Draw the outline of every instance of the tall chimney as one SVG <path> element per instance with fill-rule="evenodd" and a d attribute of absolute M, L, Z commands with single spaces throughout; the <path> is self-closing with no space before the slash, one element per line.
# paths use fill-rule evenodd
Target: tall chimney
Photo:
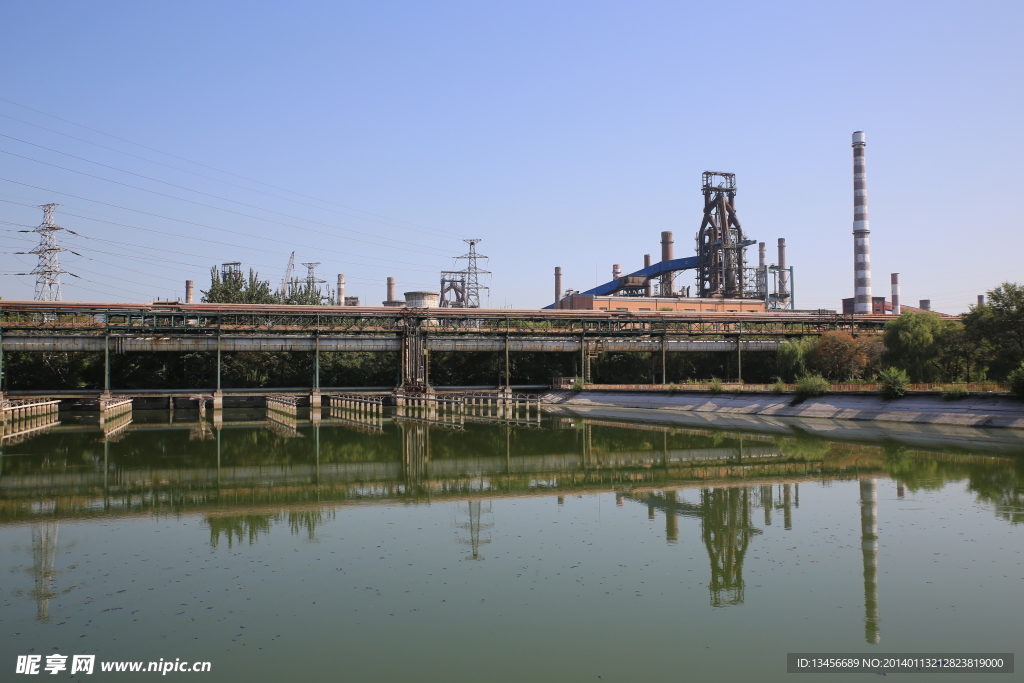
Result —
<path fill-rule="evenodd" d="M 185 303 L 193 303 L 194 293 L 194 284 L 193 280 L 185 280 Z"/>
<path fill-rule="evenodd" d="M 621 276 L 621 268 L 620 264 L 613 264 L 612 269 L 612 279 L 615 280 L 619 279 Z"/>
<path fill-rule="evenodd" d="M 980 306 L 984 306 L 985 304 L 985 296 L 986 295 L 982 294 L 977 296 L 977 305 Z"/>
<path fill-rule="evenodd" d="M 778 260 L 779 276 L 778 283 L 779 295 L 785 297 L 788 293 L 788 276 L 786 256 L 786 243 L 785 238 L 778 238 Z"/>
<path fill-rule="evenodd" d="M 758 264 L 760 268 L 764 268 L 766 265 L 766 243 L 761 241 L 758 245 L 759 251 L 759 262 Z"/>
<path fill-rule="evenodd" d="M 337 274 L 337 305 L 341 306 L 345 305 L 345 274 Z"/>
<path fill-rule="evenodd" d="M 562 300 L 562 267 L 555 267 L 554 272 L 554 281 L 555 295 L 554 300 L 556 304 Z"/>
<path fill-rule="evenodd" d="M 862 130 L 853 133 L 852 140 L 854 167 L 854 213 L 853 232 L 855 239 L 855 289 L 854 314 L 868 314 L 872 312 L 872 292 L 870 268 L 869 225 L 866 178 L 865 155 L 865 134 Z"/>
<path fill-rule="evenodd" d="M 673 234 L 670 230 L 661 232 L 662 262 L 673 260 L 674 257 L 673 252 Z M 660 295 L 664 297 L 671 296 L 673 292 L 673 275 L 670 273 L 666 273 L 661 276 L 661 288 Z"/>
<path fill-rule="evenodd" d="M 387 277 L 387 301 L 395 301 L 395 277 Z"/>
<path fill-rule="evenodd" d="M 931 311 L 931 300 L 919 300 L 919 308 L 924 311 Z"/>
<path fill-rule="evenodd" d="M 898 316 L 901 314 L 900 293 L 900 288 L 899 273 L 891 273 L 891 289 L 892 315 Z"/>
<path fill-rule="evenodd" d="M 645 283 L 645 297 L 653 297 L 653 280 L 650 278 L 648 278 Z M 644 254 L 644 268 L 647 268 L 651 266 L 651 254 Z"/>

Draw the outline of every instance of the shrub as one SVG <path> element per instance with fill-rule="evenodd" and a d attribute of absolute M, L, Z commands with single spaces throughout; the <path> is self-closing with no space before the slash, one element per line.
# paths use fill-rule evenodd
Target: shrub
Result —
<path fill-rule="evenodd" d="M 1010 372 L 1007 378 L 1012 393 L 1017 397 L 1024 400 L 1024 363 L 1023 361 L 1020 366 Z"/>
<path fill-rule="evenodd" d="M 902 397 L 906 394 L 909 378 L 908 373 L 904 370 L 893 367 L 889 367 L 879 372 L 879 382 L 881 386 L 880 392 L 883 397 L 887 399 L 894 399 Z"/>
<path fill-rule="evenodd" d="M 786 386 L 781 377 L 776 377 L 775 381 L 771 388 L 771 392 L 774 394 L 784 394 L 786 391 Z"/>
<path fill-rule="evenodd" d="M 677 384 L 673 382 L 673 383 L 668 384 L 667 389 L 670 394 L 674 394 L 678 392 L 679 388 Z"/>
<path fill-rule="evenodd" d="M 586 387 L 582 378 L 576 377 L 573 383 L 573 390 L 578 392 L 583 390 Z"/>
<path fill-rule="evenodd" d="M 723 385 L 720 379 L 713 377 L 710 384 L 709 389 L 712 393 L 719 393 L 723 391 Z"/>
<path fill-rule="evenodd" d="M 795 387 L 795 392 L 798 402 L 810 397 L 823 396 L 828 390 L 830 385 L 828 381 L 820 375 L 816 374 L 807 374 L 798 378 Z"/>
<path fill-rule="evenodd" d="M 946 387 L 942 395 L 944 400 L 958 400 L 963 399 L 969 396 L 970 392 L 963 386 L 952 385 Z"/>

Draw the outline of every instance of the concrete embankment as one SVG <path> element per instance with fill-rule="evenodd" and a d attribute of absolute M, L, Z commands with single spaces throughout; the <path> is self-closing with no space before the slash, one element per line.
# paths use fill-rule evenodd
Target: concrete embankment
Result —
<path fill-rule="evenodd" d="M 660 411 L 735 414 L 807 418 L 824 418 L 850 420 L 872 420 L 909 423 L 957 425 L 962 426 L 1024 428 L 1024 402 L 1008 395 L 974 395 L 958 400 L 946 400 L 940 395 L 909 395 L 900 399 L 886 400 L 876 395 L 852 394 L 835 394 L 809 399 L 792 406 L 793 395 L 778 395 L 765 393 L 713 394 L 706 392 L 680 392 L 552 391 L 544 395 L 544 403 L 574 406 L 636 408 Z"/>

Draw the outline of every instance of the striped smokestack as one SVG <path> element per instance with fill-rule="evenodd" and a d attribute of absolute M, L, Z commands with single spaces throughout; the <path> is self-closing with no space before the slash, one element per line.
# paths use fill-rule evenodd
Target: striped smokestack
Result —
<path fill-rule="evenodd" d="M 852 140 L 854 167 L 854 213 L 853 232 L 855 239 L 855 291 L 854 314 L 870 314 L 872 310 L 872 292 L 870 268 L 869 225 L 866 180 L 865 153 L 865 134 L 862 130 L 853 133 Z"/>
<path fill-rule="evenodd" d="M 891 273 L 891 289 L 892 315 L 898 316 L 901 314 L 900 289 L 899 273 Z"/>

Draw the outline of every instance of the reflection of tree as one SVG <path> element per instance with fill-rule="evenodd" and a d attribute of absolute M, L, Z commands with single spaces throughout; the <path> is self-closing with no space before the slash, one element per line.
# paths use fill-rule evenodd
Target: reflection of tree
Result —
<path fill-rule="evenodd" d="M 211 533 L 211 546 L 217 548 L 222 535 L 230 547 L 247 539 L 250 546 L 254 544 L 261 534 L 268 533 L 273 525 L 287 521 L 291 533 L 297 535 L 305 532 L 309 541 L 315 540 L 317 528 L 328 519 L 333 519 L 335 515 L 334 509 L 319 509 L 313 510 L 292 511 L 266 514 L 252 514 L 207 516 L 206 521 Z"/>
<path fill-rule="evenodd" d="M 709 584 L 712 606 L 733 605 L 742 603 L 744 599 L 744 582 L 742 576 L 743 561 L 752 535 L 762 533 L 751 524 L 751 509 L 749 489 L 742 488 L 701 489 L 702 527 L 702 538 L 707 549 L 711 567 L 711 580 Z"/>

